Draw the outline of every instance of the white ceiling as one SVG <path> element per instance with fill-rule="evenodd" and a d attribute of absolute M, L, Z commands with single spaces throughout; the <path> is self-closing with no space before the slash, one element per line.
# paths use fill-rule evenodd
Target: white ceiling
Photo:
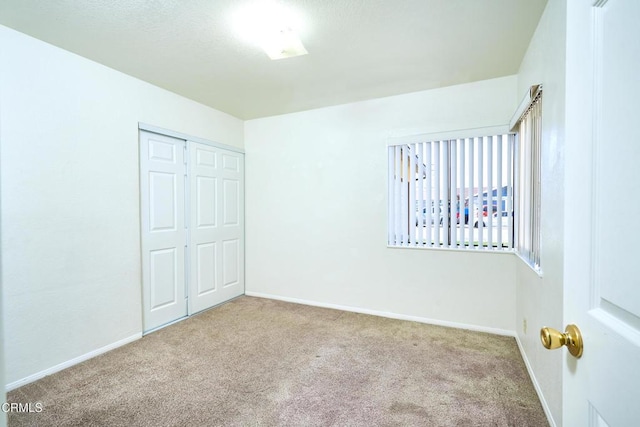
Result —
<path fill-rule="evenodd" d="M 297 29 L 309 55 L 273 61 L 259 48 L 239 38 L 232 27 L 231 17 L 237 8 L 250 0 L 1 0 L 0 5 L 0 23 L 7 26 L 240 118 L 248 119 L 298 111 L 510 75 L 516 73 L 547 0 L 278 0 L 299 15 L 302 23 Z"/>

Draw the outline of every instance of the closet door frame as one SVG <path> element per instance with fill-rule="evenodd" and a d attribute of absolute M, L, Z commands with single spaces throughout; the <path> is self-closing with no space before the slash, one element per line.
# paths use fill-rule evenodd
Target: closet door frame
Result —
<path fill-rule="evenodd" d="M 245 154 L 243 149 L 233 146 L 208 140 L 203 138 L 193 136 L 183 133 L 140 122 L 139 121 L 138 126 L 139 131 L 145 131 L 188 141 L 191 141 L 208 145 L 218 148 L 239 153 L 243 155 Z"/>

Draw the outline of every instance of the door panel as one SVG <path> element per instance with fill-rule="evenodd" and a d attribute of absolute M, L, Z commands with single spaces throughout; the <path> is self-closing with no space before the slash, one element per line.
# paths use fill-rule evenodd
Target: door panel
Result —
<path fill-rule="evenodd" d="M 190 181 L 192 190 L 189 237 L 191 258 L 198 261 L 191 264 L 191 283 L 189 295 L 189 313 L 195 313 L 221 303 L 244 293 L 244 272 L 243 241 L 244 237 L 243 186 L 243 155 L 226 150 L 189 141 L 190 169 Z M 227 242 L 234 241 L 231 250 Z"/>
<path fill-rule="evenodd" d="M 177 302 L 177 294 L 178 282 L 177 271 L 179 270 L 177 253 L 174 247 L 169 249 L 155 250 L 150 251 L 150 307 L 152 311 Z"/>
<path fill-rule="evenodd" d="M 146 332 L 187 315 L 185 268 L 185 244 L 186 240 L 184 203 L 185 197 L 185 184 L 184 141 L 148 132 L 140 131 L 141 185 L 141 220 L 143 303 L 143 328 Z"/>
<path fill-rule="evenodd" d="M 240 160 L 238 156 L 236 155 L 223 155 L 223 168 L 226 170 L 233 172 L 239 173 L 240 171 Z"/>
<path fill-rule="evenodd" d="M 240 210 L 239 201 L 240 185 L 239 180 L 235 180 L 225 179 L 223 182 L 223 196 L 224 218 L 224 226 L 239 226 L 240 220 L 239 216 Z"/>
<path fill-rule="evenodd" d="M 240 268 L 239 241 L 235 239 L 233 240 L 228 240 L 223 242 L 223 255 L 222 259 L 223 265 L 223 287 L 228 287 L 238 285 L 240 275 L 239 274 Z"/>
<path fill-rule="evenodd" d="M 150 224 L 149 233 L 168 231 L 177 231 L 176 219 L 177 205 L 176 195 L 177 191 L 176 174 L 172 173 L 149 171 L 149 198 L 151 202 L 149 208 Z"/>
<path fill-rule="evenodd" d="M 196 166 L 202 166 L 214 168 L 217 168 L 217 153 L 209 148 L 208 146 L 204 146 L 200 145 L 195 147 L 196 153 Z"/>
<path fill-rule="evenodd" d="M 195 180 L 196 184 L 195 194 L 196 204 L 196 220 L 195 227 L 199 229 L 209 227 L 216 228 L 216 204 L 217 199 L 216 195 L 217 179 L 208 177 L 197 176 Z"/>
<path fill-rule="evenodd" d="M 216 252 L 217 242 L 210 243 L 205 243 L 197 245 L 197 266 L 196 266 L 198 277 L 196 278 L 197 292 L 198 297 L 202 296 L 207 293 L 215 292 L 217 288 L 216 267 Z"/>
<path fill-rule="evenodd" d="M 163 161 L 172 164 L 176 164 L 176 144 L 172 142 L 168 142 L 150 139 L 148 140 L 149 152 L 149 160 L 156 161 Z"/>
<path fill-rule="evenodd" d="M 640 359 L 640 281 L 637 268 L 640 250 L 634 230 L 637 214 L 640 210 L 640 186 L 637 171 L 640 160 L 640 146 L 634 124 L 640 89 L 637 80 L 640 73 L 640 27 L 636 22 L 640 14 L 640 3 L 636 0 L 583 1 L 569 5 L 569 23 L 568 44 L 569 54 L 568 69 L 578 70 L 568 83 L 567 114 L 567 136 L 574 145 L 580 142 L 587 153 L 583 181 L 590 190 L 584 203 L 587 220 L 567 221 L 567 235 L 580 236 L 579 228 L 584 226 L 580 241 L 567 241 L 567 250 L 582 253 L 585 246 L 585 256 L 581 259 L 570 254 L 565 276 L 566 297 L 565 312 L 567 323 L 577 323 L 584 333 L 584 355 L 580 360 L 567 362 L 565 405 L 567 409 L 563 421 L 564 425 L 615 426 L 636 425 L 640 417 L 640 371 L 637 366 Z M 581 188 L 576 186 L 572 189 L 579 193 Z"/>

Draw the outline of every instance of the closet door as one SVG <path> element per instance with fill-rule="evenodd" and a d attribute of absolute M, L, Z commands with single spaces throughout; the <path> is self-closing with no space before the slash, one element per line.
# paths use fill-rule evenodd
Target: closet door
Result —
<path fill-rule="evenodd" d="M 148 132 L 140 131 L 141 234 L 142 247 L 143 316 L 144 330 L 146 332 L 187 315 L 185 268 L 186 237 L 185 222 L 185 190 L 186 176 L 185 141 Z"/>
<path fill-rule="evenodd" d="M 244 156 L 239 153 L 203 144 L 189 141 L 190 179 L 190 198 L 189 231 L 190 265 L 189 307 L 190 314 L 209 308 L 244 293 Z"/>

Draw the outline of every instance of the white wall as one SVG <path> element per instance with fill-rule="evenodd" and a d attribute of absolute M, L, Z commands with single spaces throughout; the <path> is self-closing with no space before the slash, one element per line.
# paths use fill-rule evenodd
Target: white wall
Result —
<path fill-rule="evenodd" d="M 387 248 L 387 147 L 388 137 L 507 124 L 515 109 L 517 77 L 512 76 L 481 82 L 249 121 L 245 122 L 246 178 L 246 293 L 299 300 L 315 304 L 330 304 L 365 310 L 508 331 L 515 330 L 515 257 L 511 255 L 412 249 Z"/>
<path fill-rule="evenodd" d="M 0 25 L 0 112 L 2 225 L 3 289 L 5 304 L 5 355 L 7 366 L 6 382 L 10 384 L 109 345 L 139 336 L 142 331 L 139 238 L 138 121 L 239 147 L 243 147 L 243 125 L 242 121 L 14 31 Z"/>
<path fill-rule="evenodd" d="M 565 51 L 566 5 L 563 0 L 549 0 L 530 45 L 521 64 L 518 79 L 518 96 L 522 98 L 530 85 L 543 83 L 543 105 L 541 236 L 541 264 L 544 274 L 541 278 L 519 259 L 516 266 L 517 288 L 516 304 L 517 318 L 517 331 L 524 355 L 546 402 L 549 413 L 557 425 L 562 425 L 562 351 L 547 351 L 540 343 L 539 332 L 541 327 L 546 326 L 563 329 L 563 266 L 564 176 L 564 153 L 565 137 L 564 133 L 565 109 Z M 526 332 L 524 328 L 525 320 L 527 325 Z"/>

